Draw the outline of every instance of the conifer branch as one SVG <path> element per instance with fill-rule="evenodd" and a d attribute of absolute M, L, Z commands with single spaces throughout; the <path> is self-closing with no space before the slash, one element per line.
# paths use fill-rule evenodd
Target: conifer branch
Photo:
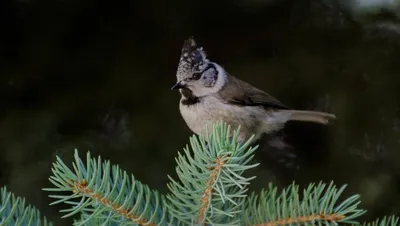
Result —
<path fill-rule="evenodd" d="M 80 213 L 80 217 L 74 221 L 74 225 L 96 226 L 101 225 L 115 226 L 124 225 L 235 225 L 256 226 L 301 225 L 360 225 L 355 219 L 367 211 L 358 208 L 359 196 L 354 195 L 340 202 L 338 201 L 346 186 L 342 186 L 339 190 L 332 182 L 328 185 L 322 182 L 317 185 L 312 183 L 302 191 L 294 183 L 281 191 L 271 184 L 259 193 L 247 194 L 247 186 L 254 177 L 245 177 L 241 174 L 259 164 L 250 164 L 257 147 L 250 147 L 251 139 L 242 144 L 236 142 L 238 134 L 240 129 L 235 130 L 232 137 L 229 126 L 225 123 L 217 123 L 213 128 L 212 133 L 204 136 L 192 136 L 190 140 L 190 147 L 185 147 L 183 153 L 178 152 L 176 172 L 179 180 L 172 179 L 168 186 L 171 193 L 165 196 L 154 191 L 128 175 L 116 165 L 111 166 L 109 161 L 91 158 L 88 151 L 86 165 L 82 162 L 76 150 L 72 170 L 64 164 L 59 157 L 53 165 L 52 170 L 54 175 L 49 178 L 55 187 L 44 189 L 55 193 L 68 192 L 68 194 L 53 194 L 49 196 L 56 199 L 52 204 L 64 203 L 72 205 L 70 209 L 60 210 L 66 213 L 64 217 L 68 217 Z M 363 226 L 393 226 L 398 224 L 398 218 L 390 217 L 367 224 Z"/>
<path fill-rule="evenodd" d="M 300 225 L 309 223 L 315 221 L 325 221 L 336 222 L 342 220 L 344 216 L 338 215 L 337 214 L 325 215 L 319 214 L 321 215 L 316 215 L 302 216 L 295 218 L 291 218 L 278 220 L 274 222 L 271 222 L 258 224 L 252 225 L 255 226 L 276 226 L 285 225 L 300 224 Z"/>
<path fill-rule="evenodd" d="M 143 219 L 139 216 L 132 213 L 128 210 L 122 207 L 121 205 L 113 204 L 112 200 L 106 198 L 100 194 L 96 193 L 91 189 L 87 187 L 87 182 L 84 178 L 81 183 L 75 183 L 75 185 L 71 187 L 74 189 L 73 193 L 79 193 L 83 194 L 92 199 L 97 201 L 105 206 L 107 206 L 111 208 L 111 209 L 132 222 L 134 222 L 140 225 L 156 226 L 156 224 L 152 223 L 148 220 L 147 219 Z"/>
<path fill-rule="evenodd" d="M 382 218 L 376 220 L 372 222 L 367 222 L 357 226 L 396 226 L 400 224 L 400 218 L 393 215 L 394 216 L 386 216 Z"/>
<path fill-rule="evenodd" d="M 311 183 L 307 188 L 303 190 L 303 197 L 301 201 L 298 186 L 294 184 L 283 190 L 279 196 L 277 188 L 270 184 L 268 190 L 262 190 L 260 195 L 253 194 L 248 198 L 243 210 L 243 225 L 269 226 L 299 224 L 305 225 L 326 224 L 330 223 L 334 224 L 341 223 L 351 224 L 356 223 L 353 219 L 367 212 L 357 208 L 359 195 L 354 195 L 348 198 L 339 204 L 337 203 L 339 198 L 346 186 L 342 186 L 338 191 L 332 181 L 327 188 L 325 183 L 320 182 L 317 186 Z"/>
<path fill-rule="evenodd" d="M 85 225 L 92 218 L 96 218 L 101 219 L 104 223 L 108 223 L 112 222 L 120 224 L 154 225 L 166 223 L 173 223 L 176 221 L 166 210 L 165 200 L 164 196 L 155 191 L 151 191 L 148 187 L 135 180 L 133 176 L 130 177 L 116 165 L 111 166 L 109 161 L 102 161 L 100 157 L 97 160 L 91 157 L 88 151 L 86 167 L 79 157 L 76 149 L 75 152 L 75 161 L 73 164 L 73 171 L 64 164 L 62 160 L 58 157 L 56 163 L 53 164 L 52 170 L 54 175 L 49 178 L 51 182 L 57 188 L 48 188 L 43 190 L 54 192 L 67 192 L 70 194 L 60 195 L 48 195 L 57 200 L 49 205 L 57 204 L 63 202 L 72 205 L 71 209 L 60 210 L 68 213 L 62 217 L 69 217 L 81 212 L 88 214 L 88 217 L 80 222 L 75 222 L 75 225 Z"/>
<path fill-rule="evenodd" d="M 241 211 L 241 207 L 245 200 L 248 185 L 250 180 L 254 179 L 255 177 L 246 178 L 241 176 L 244 171 L 257 166 L 258 164 L 249 164 L 257 147 L 249 147 L 251 139 L 242 145 L 236 142 L 240 127 L 234 132 L 232 138 L 231 128 L 225 123 L 220 122 L 214 126 L 211 134 L 206 133 L 204 137 L 193 136 L 190 140 L 191 148 L 193 150 L 192 154 L 187 146 L 184 150 L 185 156 L 179 153 L 176 161 L 178 165 L 176 170 L 181 183 L 176 181 L 170 177 L 171 182 L 168 186 L 172 194 L 167 196 L 170 208 L 173 212 L 176 218 L 187 224 L 194 222 L 201 224 L 214 224 L 236 225 L 239 221 L 239 216 Z"/>
<path fill-rule="evenodd" d="M 13 225 L 36 226 L 49 226 L 53 225 L 52 223 L 47 221 L 46 217 L 41 217 L 39 211 L 34 207 L 30 205 L 25 205 L 25 198 L 16 197 L 13 193 L 7 191 L 5 186 L 0 189 L 0 226 Z"/>
<path fill-rule="evenodd" d="M 212 168 L 211 167 L 212 174 L 211 172 L 210 177 L 206 184 L 208 184 L 207 185 L 203 193 L 201 201 L 201 207 L 199 213 L 198 222 L 200 225 L 203 221 L 206 214 L 207 209 L 211 200 L 212 193 L 214 184 L 217 179 L 218 175 L 220 174 L 225 163 L 222 157 L 218 157 L 216 161 L 216 166 Z"/>

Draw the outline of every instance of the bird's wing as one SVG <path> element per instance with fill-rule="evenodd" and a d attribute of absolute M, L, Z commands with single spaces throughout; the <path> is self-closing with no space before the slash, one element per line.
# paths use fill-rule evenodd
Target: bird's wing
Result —
<path fill-rule="evenodd" d="M 244 106 L 261 106 L 265 108 L 282 109 L 290 109 L 275 98 L 267 93 L 259 89 L 254 87 L 247 83 L 232 76 L 228 76 L 228 81 L 226 85 L 222 88 L 219 94 L 222 100 L 227 103 Z"/>

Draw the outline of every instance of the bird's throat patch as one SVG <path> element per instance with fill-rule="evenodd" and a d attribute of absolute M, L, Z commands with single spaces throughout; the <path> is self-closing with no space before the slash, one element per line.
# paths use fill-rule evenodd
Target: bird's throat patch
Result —
<path fill-rule="evenodd" d="M 184 97 L 181 101 L 182 104 L 188 106 L 196 104 L 200 102 L 200 99 L 198 97 L 194 96 L 191 90 L 187 88 L 182 88 L 181 91 L 182 96 Z"/>

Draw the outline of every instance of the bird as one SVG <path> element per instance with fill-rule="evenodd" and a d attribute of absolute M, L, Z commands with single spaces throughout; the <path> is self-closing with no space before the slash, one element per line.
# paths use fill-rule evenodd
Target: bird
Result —
<path fill-rule="evenodd" d="M 184 41 L 176 73 L 176 83 L 172 86 L 171 90 L 179 90 L 181 97 L 179 103 L 179 107 L 180 113 L 186 124 L 194 134 L 204 136 L 212 132 L 213 124 L 220 122 L 224 122 L 234 129 L 240 128 L 237 138 L 237 142 L 246 142 L 252 137 L 251 143 L 254 143 L 264 135 L 272 134 L 283 129 L 288 121 L 300 121 L 327 125 L 337 117 L 333 114 L 319 111 L 291 109 L 274 97 L 266 92 L 232 75 L 223 67 L 219 64 L 208 59 L 205 51 L 202 47 L 198 46 L 192 35 Z"/>

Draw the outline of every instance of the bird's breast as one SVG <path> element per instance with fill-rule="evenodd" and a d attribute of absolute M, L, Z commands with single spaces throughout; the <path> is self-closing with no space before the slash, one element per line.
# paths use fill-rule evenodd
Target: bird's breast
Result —
<path fill-rule="evenodd" d="M 244 107 L 227 104 L 222 102 L 216 98 L 209 97 L 207 98 L 203 98 L 199 103 L 192 105 L 187 105 L 180 103 L 180 111 L 184 120 L 190 129 L 195 133 L 199 135 L 203 134 L 207 128 L 209 133 L 211 132 L 213 124 L 220 121 L 224 121 L 230 125 L 235 129 L 240 125 L 241 126 L 240 135 L 242 139 L 247 139 L 257 130 L 255 127 L 260 124 L 256 121 L 260 118 L 260 115 L 265 114 L 261 109 L 254 107 Z"/>

